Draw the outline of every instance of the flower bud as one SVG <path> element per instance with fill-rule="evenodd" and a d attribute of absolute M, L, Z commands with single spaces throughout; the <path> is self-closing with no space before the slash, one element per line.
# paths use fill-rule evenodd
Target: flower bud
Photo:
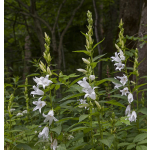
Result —
<path fill-rule="evenodd" d="M 47 67 L 47 72 L 51 77 L 52 73 L 53 72 L 51 72 L 49 67 Z"/>
<path fill-rule="evenodd" d="M 115 46 L 119 51 L 120 49 L 116 43 Z"/>
<path fill-rule="evenodd" d="M 92 80 L 95 80 L 95 75 L 91 75 L 88 77 Z"/>
<path fill-rule="evenodd" d="M 85 73 L 88 72 L 84 69 L 77 69 L 77 71 Z"/>
<path fill-rule="evenodd" d="M 90 64 L 90 61 L 84 58 L 82 58 L 83 62 L 87 64 Z"/>
<path fill-rule="evenodd" d="M 97 106 L 99 110 L 101 110 L 101 106 L 100 105 L 96 100 L 95 103 Z"/>

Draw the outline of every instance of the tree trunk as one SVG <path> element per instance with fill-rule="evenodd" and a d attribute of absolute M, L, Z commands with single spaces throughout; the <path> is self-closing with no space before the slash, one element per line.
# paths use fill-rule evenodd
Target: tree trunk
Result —
<path fill-rule="evenodd" d="M 24 65 L 23 76 L 23 80 L 25 80 L 26 76 L 29 72 L 29 68 L 28 64 L 31 57 L 31 44 L 30 37 L 28 34 L 25 39 L 25 46 L 24 59 Z"/>

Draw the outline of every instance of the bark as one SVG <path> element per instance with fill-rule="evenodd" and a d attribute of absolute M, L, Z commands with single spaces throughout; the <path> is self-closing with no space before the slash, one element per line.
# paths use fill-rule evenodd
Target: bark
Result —
<path fill-rule="evenodd" d="M 95 1 L 96 0 L 93 0 L 93 4 L 95 15 L 95 24 L 94 28 L 95 26 L 95 30 L 96 42 L 98 43 L 100 41 L 98 33 L 98 15 L 96 6 Z M 101 63 L 100 61 L 98 64 L 98 75 L 99 81 L 101 78 L 101 74 L 102 76 L 101 69 L 102 71 Z M 100 56 L 102 54 L 100 46 L 100 44 L 96 47 L 98 47 L 98 52 Z"/>
<path fill-rule="evenodd" d="M 142 62 L 141 61 L 143 62 L 139 65 L 138 69 L 139 73 L 139 78 L 142 77 L 142 76 L 146 76 L 147 74 L 147 44 L 145 43 L 142 48 L 140 46 L 141 42 L 138 42 L 137 46 L 139 54 L 138 62 Z M 145 2 L 143 5 L 140 24 L 138 35 L 138 36 L 142 38 L 143 36 L 147 34 L 147 7 Z M 138 84 L 138 85 L 146 83 L 146 82 L 145 78 L 140 78 L 142 79 L 139 79 Z M 139 93 L 138 98 L 141 99 L 142 97 L 142 93 Z M 133 78 L 133 81 L 135 81 L 135 75 Z M 134 95 L 134 96 L 136 100 L 136 95 Z M 144 60 L 144 61 L 141 60 L 145 59 Z M 146 89 L 146 86 L 145 87 Z"/>
<path fill-rule="evenodd" d="M 23 76 L 23 80 L 25 80 L 26 76 L 29 72 L 29 68 L 28 64 L 31 57 L 31 44 L 30 37 L 28 34 L 25 39 L 25 46 L 24 59 L 24 65 Z"/>

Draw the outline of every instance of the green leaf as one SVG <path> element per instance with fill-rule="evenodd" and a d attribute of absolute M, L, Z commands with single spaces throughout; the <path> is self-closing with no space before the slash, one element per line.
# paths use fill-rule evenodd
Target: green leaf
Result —
<path fill-rule="evenodd" d="M 146 115 L 147 115 L 147 108 L 142 108 L 137 111 L 140 112 Z"/>
<path fill-rule="evenodd" d="M 99 141 L 106 145 L 110 148 L 112 143 L 114 139 L 114 136 L 111 136 L 106 139 L 103 139 Z"/>
<path fill-rule="evenodd" d="M 119 95 L 121 94 L 117 94 L 115 95 L 110 95 L 110 97 L 120 98 L 121 99 L 127 100 L 127 96 L 122 95 L 124 96 Z"/>
<path fill-rule="evenodd" d="M 136 150 L 147 150 L 147 146 L 142 145 L 138 145 L 137 147 L 136 145 Z"/>
<path fill-rule="evenodd" d="M 77 127 L 73 129 L 68 132 L 74 132 L 75 131 L 87 129 L 89 127 Z"/>
<path fill-rule="evenodd" d="M 127 124 L 125 125 L 130 125 L 130 121 L 126 118 L 128 117 L 121 117 L 120 120 L 121 122 Z"/>
<path fill-rule="evenodd" d="M 82 93 L 77 93 L 79 94 L 75 94 L 69 95 L 65 97 L 61 100 L 59 102 L 69 99 L 76 97 L 82 96 L 86 94 Z"/>
<path fill-rule="evenodd" d="M 85 50 L 80 50 L 76 51 L 72 51 L 75 52 L 82 52 L 88 55 L 89 56 L 90 56 L 90 52 L 89 52 Z"/>
<path fill-rule="evenodd" d="M 104 41 L 105 38 L 99 42 L 98 43 L 94 45 L 93 49 L 99 44 Z"/>
<path fill-rule="evenodd" d="M 57 148 L 57 150 L 67 150 L 65 144 L 60 144 Z"/>
<path fill-rule="evenodd" d="M 147 139 L 144 140 L 137 143 L 138 145 L 142 144 L 146 144 L 147 143 Z"/>
<path fill-rule="evenodd" d="M 59 135 L 60 134 L 62 129 L 61 125 L 60 125 L 55 128 L 51 129 L 51 131 L 53 131 L 57 133 Z"/>
<path fill-rule="evenodd" d="M 118 146 L 119 147 L 125 146 L 131 144 L 129 143 L 119 143 Z"/>
<path fill-rule="evenodd" d="M 79 118 L 79 122 L 80 122 L 89 116 L 90 115 L 83 114 L 85 115 L 81 115 Z"/>
<path fill-rule="evenodd" d="M 146 137 L 147 139 L 147 133 L 141 133 L 143 134 L 139 134 L 134 138 L 133 142 L 138 142 L 144 140 Z"/>
<path fill-rule="evenodd" d="M 82 77 L 80 77 L 76 79 L 69 85 L 69 87 L 73 85 L 73 84 L 78 82 L 80 80 L 84 78 Z"/>
<path fill-rule="evenodd" d="M 148 83 L 146 83 L 139 85 L 135 86 L 135 87 L 132 92 L 132 93 L 136 90 L 142 86 L 146 85 Z"/>
<path fill-rule="evenodd" d="M 55 88 L 57 91 L 60 87 L 60 85 L 56 85 Z"/>
<path fill-rule="evenodd" d="M 126 108 L 124 105 L 118 102 L 115 101 L 117 100 L 113 100 L 109 101 L 101 101 L 99 102 L 110 104 L 122 107 Z"/>
<path fill-rule="evenodd" d="M 93 58 L 93 62 L 102 57 L 107 54 L 102 54 L 104 55 L 99 55 Z"/>
<path fill-rule="evenodd" d="M 97 85 L 104 83 L 102 82 L 110 81 L 115 83 L 120 84 L 122 85 L 119 80 L 112 78 L 106 78 L 104 79 L 103 79 L 99 81 L 96 82 L 96 86 L 99 86 Z"/>
<path fill-rule="evenodd" d="M 132 143 L 126 147 L 128 148 L 126 149 L 131 149 L 137 145 L 133 143 Z"/>
<path fill-rule="evenodd" d="M 75 74 L 75 73 L 72 74 L 71 75 L 70 73 L 69 78 L 77 77 L 80 76 Z"/>
<path fill-rule="evenodd" d="M 92 68 L 93 70 L 96 66 L 98 62 L 93 62 L 90 64 Z"/>
<path fill-rule="evenodd" d="M 26 150 L 31 150 L 33 149 L 29 146 L 25 144 L 21 143 L 16 146 L 16 147 L 20 149 L 24 148 L 22 149 Z"/>
<path fill-rule="evenodd" d="M 129 70 L 133 70 L 133 67 L 125 67 Z"/>
<path fill-rule="evenodd" d="M 29 75 L 26 77 L 37 76 L 41 74 L 38 73 L 34 73 Z"/>

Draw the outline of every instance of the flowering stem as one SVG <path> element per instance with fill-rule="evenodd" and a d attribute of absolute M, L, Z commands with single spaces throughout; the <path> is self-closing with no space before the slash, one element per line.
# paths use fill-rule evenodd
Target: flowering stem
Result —
<path fill-rule="evenodd" d="M 136 89 L 137 102 L 137 111 L 138 109 L 138 104 L 139 106 L 138 99 L 138 91 Z M 137 119 L 137 129 L 139 129 L 139 116 Z M 136 75 L 136 83 L 138 83 L 138 77 Z"/>

